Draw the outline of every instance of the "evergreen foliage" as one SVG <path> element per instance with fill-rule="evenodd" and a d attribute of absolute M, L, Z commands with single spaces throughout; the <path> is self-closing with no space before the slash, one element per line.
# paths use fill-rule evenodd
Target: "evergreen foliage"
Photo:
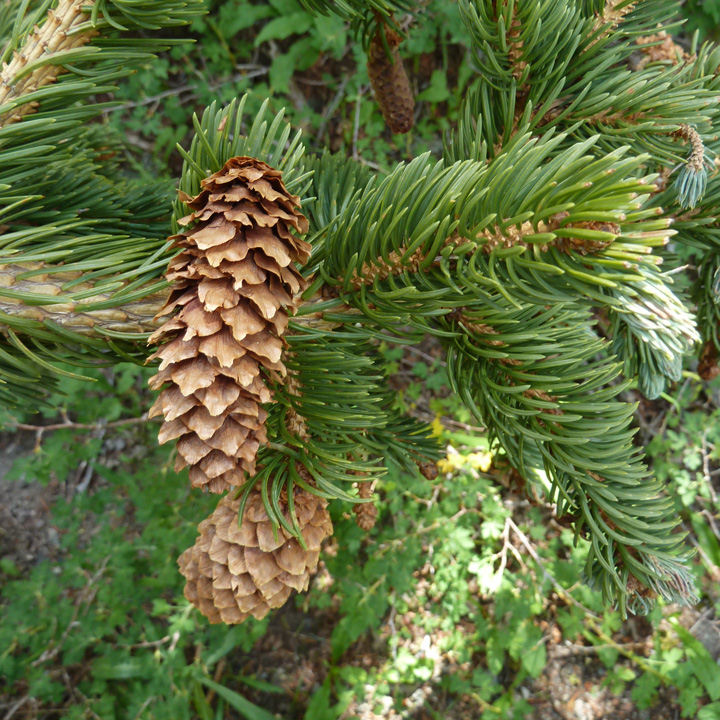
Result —
<path fill-rule="evenodd" d="M 82 43 L 24 64 L 22 50 L 52 3 L 9 2 L 0 13 L 1 58 L 21 65 L 0 84 L 0 263 L 8 272 L 0 303 L 6 338 L 0 351 L 1 399 L 20 403 L 42 393 L 38 381 L 61 361 L 77 364 L 142 355 L 154 294 L 165 286 L 161 275 L 173 250 L 164 239 L 186 212 L 181 201 L 234 155 L 251 155 L 283 171 L 287 188 L 301 197 L 314 252 L 303 272 L 311 284 L 289 329 L 287 363 L 298 386 L 277 382 L 267 424 L 271 442 L 257 455 L 262 471 L 243 486 L 246 495 L 260 481 L 271 519 L 285 524 L 276 500 L 295 484 L 328 498 L 354 499 L 350 483 L 382 472 L 385 455 L 407 468 L 438 453 L 426 427 L 397 411 L 379 370 L 377 340 L 411 344 L 430 334 L 445 346 L 452 385 L 525 478 L 544 487 L 562 517 L 593 544 L 585 573 L 607 602 L 645 611 L 657 595 L 676 602 L 692 602 L 695 595 L 684 564 L 687 554 L 672 506 L 633 443 L 631 386 L 654 398 L 681 377 L 683 360 L 702 339 L 720 346 L 717 328 L 720 260 L 717 224 L 720 196 L 716 167 L 720 49 L 710 45 L 682 47 L 670 41 L 679 4 L 671 0 L 459 1 L 478 74 L 441 158 L 425 153 L 381 176 L 346 158 L 306 156 L 301 140 L 279 115 L 243 120 L 243 100 L 223 109 L 212 105 L 195 123 L 195 138 L 187 150 L 172 221 L 169 190 L 148 178 L 129 178 L 115 157 L 122 140 L 97 121 L 107 104 L 98 98 L 158 47 L 136 31 L 174 25 L 201 11 L 200 2 L 118 2 L 96 3 L 72 28 Z M 365 40 L 374 34 L 373 24 L 409 9 L 411 2 L 304 2 L 306 8 L 351 19 Z M 674 272 L 687 259 L 697 259 L 698 272 L 689 291 L 675 289 Z M 306 420 L 310 438 L 292 436 L 284 419 L 289 407 Z M 126 326 L 127 309 L 141 299 L 148 305 Z M 74 326 L 61 315 L 87 317 L 85 327 Z M 54 83 L 35 81 L 48 67 Z M 11 95 L 24 76 L 26 93 Z"/>

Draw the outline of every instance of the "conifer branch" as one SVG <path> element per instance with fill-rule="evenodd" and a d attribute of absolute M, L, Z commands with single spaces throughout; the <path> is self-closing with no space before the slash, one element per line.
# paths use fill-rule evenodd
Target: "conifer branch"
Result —
<path fill-rule="evenodd" d="M 605 5 L 601 13 L 597 15 L 592 28 L 598 33 L 589 45 L 591 46 L 596 43 L 602 38 L 608 35 L 634 8 L 637 3 L 624 0 L 606 0 Z"/>
<path fill-rule="evenodd" d="M 516 10 L 506 36 L 508 47 L 508 57 L 513 77 L 520 82 L 528 63 L 523 60 L 523 42 L 521 36 L 522 25 L 518 14 Z M 518 91 L 522 92 L 527 88 L 524 86 Z"/>
<path fill-rule="evenodd" d="M 20 49 L 15 52 L 11 61 L 4 64 L 0 72 L 0 107 L 11 101 L 19 99 L 26 95 L 54 82 L 60 73 L 64 71 L 62 60 L 69 52 L 86 44 L 99 33 L 95 27 L 88 27 L 88 12 L 94 4 L 95 0 L 61 0 L 57 7 L 49 10 L 45 21 L 28 35 Z M 37 102 L 24 104 L 0 114 L 0 127 L 17 121 L 37 108 Z"/>
<path fill-rule="evenodd" d="M 137 299 L 117 304 L 113 301 L 113 293 L 108 291 L 98 291 L 92 283 L 80 281 L 83 273 L 76 271 L 67 271 L 38 263 L 0 265 L 0 317 L 23 319 L 52 323 L 82 335 L 93 335 L 107 333 L 127 333 L 146 334 L 157 328 L 159 322 L 155 317 L 160 310 L 169 292 L 157 282 L 139 290 Z M 0 319 L 0 329 L 5 325 Z"/>

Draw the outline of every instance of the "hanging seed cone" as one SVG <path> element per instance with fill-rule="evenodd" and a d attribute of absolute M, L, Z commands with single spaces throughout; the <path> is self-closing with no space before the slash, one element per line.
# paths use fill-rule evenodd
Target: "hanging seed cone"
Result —
<path fill-rule="evenodd" d="M 306 263 L 311 247 L 292 232 L 306 233 L 308 222 L 297 210 L 300 201 L 284 188 L 280 172 L 249 156 L 230 159 L 220 171 L 202 181 L 202 191 L 187 203 L 194 212 L 179 223 L 194 223 L 191 229 L 173 237 L 180 252 L 170 263 L 165 276 L 174 288 L 160 315 L 172 315 L 150 338 L 151 343 L 164 343 L 151 357 L 161 359 L 159 371 L 148 383 L 154 389 L 166 386 L 148 414 L 165 416 L 159 435 L 159 443 L 177 439 L 176 471 L 190 465 L 191 484 L 219 494 L 244 482 L 245 473 L 254 474 L 257 450 L 267 441 L 265 422 L 268 413 L 260 406 L 272 399 L 263 377 L 263 371 L 283 378 L 287 372 L 281 359 L 288 316 L 297 308 L 299 295 L 307 286 L 294 264 Z"/>
<path fill-rule="evenodd" d="M 259 489 L 249 495 L 240 526 L 237 519 L 241 500 L 228 495 L 221 500 L 213 514 L 199 525 L 200 533 L 194 545 L 183 553 L 178 560 L 181 572 L 186 578 L 185 597 L 213 623 L 237 624 L 251 616 L 261 620 L 271 609 L 283 606 L 293 590 L 304 591 L 308 587 L 310 575 L 316 571 L 322 541 L 333 533 L 333 528 L 325 500 L 302 490 L 296 491 L 294 497 L 294 510 L 307 549 L 281 527 L 276 534 L 265 510 Z M 286 500 L 283 509 L 286 517 L 290 520 Z"/>
<path fill-rule="evenodd" d="M 353 506 L 356 523 L 361 529 L 367 532 L 375 526 L 377 518 L 378 512 L 377 508 L 374 503 L 358 503 Z M 374 491 L 372 480 L 371 481 L 358 482 L 358 497 L 365 499 L 369 499 L 373 497 Z"/>
<path fill-rule="evenodd" d="M 414 121 L 414 99 L 410 84 L 398 50 L 401 39 L 399 35 L 381 23 L 369 46 L 367 67 L 370 81 L 385 122 L 393 133 L 406 133 L 412 128 Z M 382 35 L 384 31 L 387 42 L 388 54 Z"/>

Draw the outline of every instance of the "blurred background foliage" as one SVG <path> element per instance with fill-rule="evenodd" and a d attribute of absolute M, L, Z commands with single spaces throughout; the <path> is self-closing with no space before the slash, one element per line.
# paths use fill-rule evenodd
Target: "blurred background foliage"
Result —
<path fill-rule="evenodd" d="M 336 532 L 311 590 L 268 619 L 231 628 L 210 626 L 184 599 L 175 557 L 192 542 L 198 520 L 209 513 L 216 499 L 189 492 L 187 480 L 173 473 L 168 449 L 155 447 L 156 426 L 141 417 L 150 402 L 146 371 L 128 364 L 93 374 L 95 383 L 63 377 L 56 400 L 60 415 L 0 415 L 0 716 L 7 718 L 200 719 L 482 718 L 720 718 L 720 633 L 714 620 L 720 613 L 720 383 L 702 384 L 690 366 L 672 395 L 641 403 L 636 418 L 656 473 L 672 487 L 677 509 L 698 540 L 694 569 L 704 596 L 698 608 L 657 607 L 648 617 L 623 620 L 582 583 L 579 573 L 587 547 L 573 543 L 573 532 L 529 500 L 517 476 L 489 451 L 487 441 L 450 391 L 444 365 L 432 348 L 384 347 L 385 368 L 405 409 L 432 423 L 448 449 L 437 481 L 400 479 L 392 466 L 378 489 L 380 518 L 369 535 L 360 531 L 346 507 L 333 507 Z M 189 139 L 192 115 L 214 100 L 225 103 L 248 90 L 269 98 L 272 112 L 284 107 L 312 150 L 330 147 L 380 169 L 429 149 L 439 152 L 471 73 L 455 1 L 425 0 L 422 21 L 410 29 L 402 50 L 417 92 L 417 124 L 408 136 L 389 135 L 372 99 L 362 50 L 343 21 L 307 14 L 296 0 L 209 0 L 213 12 L 192 22 L 187 43 L 177 46 L 127 81 L 115 96 L 121 103 L 105 119 L 128 139 L 126 161 L 138 171 L 174 183 L 182 162 L 173 147 Z M 685 3 L 689 29 L 717 39 L 720 1 Z"/>

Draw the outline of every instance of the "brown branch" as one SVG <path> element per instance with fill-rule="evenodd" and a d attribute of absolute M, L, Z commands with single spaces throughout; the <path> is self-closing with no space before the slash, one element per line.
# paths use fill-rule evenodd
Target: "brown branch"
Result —
<path fill-rule="evenodd" d="M 88 11 L 94 4 L 95 0 L 60 0 L 57 7 L 48 11 L 46 19 L 41 26 L 36 26 L 28 36 L 20 49 L 13 54 L 13 59 L 4 64 L 0 70 L 0 106 L 18 99 L 54 82 L 60 73 L 64 71 L 63 65 L 50 62 L 41 65 L 24 76 L 20 77 L 27 67 L 44 59 L 50 59 L 69 50 L 83 46 L 99 33 L 94 28 L 86 29 L 88 20 Z M 25 115 L 35 111 L 37 103 L 32 102 L 19 105 L 0 115 L 0 127 L 18 121 Z"/>
<path fill-rule="evenodd" d="M 303 440 L 307 440 L 310 436 L 306 419 L 296 411 L 294 407 L 290 406 L 287 411 L 285 416 L 285 420 L 288 431 L 293 435 Z M 287 379 L 285 383 L 285 387 L 288 394 L 295 397 L 301 397 L 300 384 L 295 373 L 288 369 Z"/>
<path fill-rule="evenodd" d="M 93 293 L 93 284 L 81 283 L 72 286 L 71 292 L 83 300 L 65 300 L 58 302 L 63 296 L 65 284 L 80 279 L 82 273 L 65 271 L 60 267 L 47 266 L 47 272 L 21 277 L 29 272 L 43 270 L 45 266 L 41 263 L 0 265 L 0 314 L 43 322 L 50 321 L 72 331 L 87 335 L 96 334 L 98 330 L 107 331 L 146 333 L 156 329 L 159 323 L 155 318 L 168 296 L 169 290 L 151 292 L 149 287 L 147 297 L 125 303 L 120 307 L 97 310 L 89 309 L 93 305 L 111 298 L 111 292 Z M 28 302 L 29 295 L 33 299 Z"/>
<path fill-rule="evenodd" d="M 142 424 L 155 421 L 148 418 L 147 413 L 145 413 L 139 417 L 127 418 L 109 422 L 85 423 L 79 423 L 68 420 L 61 423 L 57 423 L 48 425 L 35 425 L 17 422 L 12 422 L 7 425 L 11 429 L 37 432 L 40 436 L 45 432 L 70 429 L 77 430 L 98 430 L 115 427 L 137 424 Z"/>
<path fill-rule="evenodd" d="M 83 273 L 63 271 L 62 266 L 45 266 L 41 263 L 0 265 L 0 334 L 3 330 L 3 315 L 42 322 L 49 321 L 81 335 L 96 336 L 109 332 L 119 332 L 145 334 L 150 333 L 157 329 L 163 320 L 155 318 L 170 294 L 170 289 L 151 291 L 150 285 L 146 297 L 124 303 L 120 306 L 99 310 L 91 309 L 94 304 L 112 299 L 112 294 L 108 292 L 93 292 L 93 285 L 89 283 L 73 284 L 71 292 L 83 300 L 64 300 L 65 284 L 79 279 Z M 305 326 L 329 329 L 338 325 L 324 320 L 321 312 L 306 313 L 299 317 L 292 317 L 291 322 Z M 46 270 L 28 277 L 21 277 L 30 271 Z M 303 304 L 313 303 L 314 299 Z"/>
<path fill-rule="evenodd" d="M 510 63 L 512 75 L 516 80 L 520 80 L 527 66 L 527 62 L 522 59 L 523 53 L 523 42 L 520 36 L 521 30 L 521 24 L 516 11 L 506 35 L 508 47 L 508 59 Z M 519 89 L 522 93 L 528 88 L 525 86 Z"/>

